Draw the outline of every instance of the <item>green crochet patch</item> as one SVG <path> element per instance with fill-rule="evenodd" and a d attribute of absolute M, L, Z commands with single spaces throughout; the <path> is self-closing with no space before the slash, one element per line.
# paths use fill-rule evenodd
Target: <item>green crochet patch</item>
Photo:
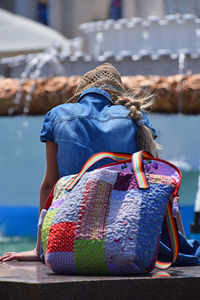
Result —
<path fill-rule="evenodd" d="M 55 210 L 49 210 L 46 215 L 44 219 L 43 225 L 42 226 L 41 237 L 43 248 L 43 252 L 45 252 L 48 244 L 49 234 L 49 230 L 55 214 L 57 211 L 57 209 L 53 209 Z"/>
<path fill-rule="evenodd" d="M 76 269 L 79 274 L 109 274 L 105 258 L 105 240 L 97 240 L 93 239 L 95 240 L 75 240 L 74 249 L 74 257 Z"/>

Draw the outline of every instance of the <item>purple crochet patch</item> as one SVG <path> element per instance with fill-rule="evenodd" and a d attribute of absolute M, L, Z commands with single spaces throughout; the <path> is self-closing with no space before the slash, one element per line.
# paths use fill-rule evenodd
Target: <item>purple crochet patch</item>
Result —
<path fill-rule="evenodd" d="M 126 173 L 118 173 L 116 181 L 114 185 L 114 189 L 116 190 L 125 191 L 131 189 L 138 189 L 137 183 L 135 178 L 134 174 Z"/>
<path fill-rule="evenodd" d="M 77 274 L 74 262 L 74 253 L 72 252 L 51 252 L 46 255 L 46 259 L 45 260 L 46 264 L 55 272 L 61 274 Z"/>
<path fill-rule="evenodd" d="M 118 191 L 114 190 L 112 193 L 112 197 L 107 211 L 108 215 L 107 220 L 107 222 L 109 225 L 116 221 L 117 216 L 118 217 L 120 209 L 121 209 L 123 202 L 125 195 L 126 197 L 126 192 L 124 191 Z"/>
<path fill-rule="evenodd" d="M 151 272 L 154 268 L 157 258 L 159 249 L 160 241 L 160 233 L 157 240 L 157 245 L 153 256 L 151 261 L 149 265 L 146 269 L 147 272 Z"/>
<path fill-rule="evenodd" d="M 61 198 L 52 203 L 51 207 L 48 209 L 51 210 L 58 208 L 62 203 L 63 203 L 64 199 L 65 198 Z"/>
<path fill-rule="evenodd" d="M 122 263 L 121 265 L 116 261 L 118 260 L 117 258 L 115 262 L 114 260 L 110 258 L 111 259 L 107 259 L 107 263 L 109 271 L 112 274 L 121 274 L 125 275 L 132 274 L 142 274 L 143 272 L 144 271 L 137 267 L 137 265 L 133 262 L 135 261 L 128 261 L 124 262 L 124 266 Z"/>

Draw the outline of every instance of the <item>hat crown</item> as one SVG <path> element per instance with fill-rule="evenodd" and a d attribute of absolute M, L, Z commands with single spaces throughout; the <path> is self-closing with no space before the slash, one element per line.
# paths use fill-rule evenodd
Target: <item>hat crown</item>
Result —
<path fill-rule="evenodd" d="M 88 72 L 83 75 L 78 85 L 73 98 L 71 99 L 73 100 L 77 99 L 85 89 L 91 88 L 94 87 L 103 89 L 115 95 L 119 95 L 125 92 L 125 90 L 122 83 L 120 74 L 119 73 L 112 65 L 108 63 L 105 63 Z"/>

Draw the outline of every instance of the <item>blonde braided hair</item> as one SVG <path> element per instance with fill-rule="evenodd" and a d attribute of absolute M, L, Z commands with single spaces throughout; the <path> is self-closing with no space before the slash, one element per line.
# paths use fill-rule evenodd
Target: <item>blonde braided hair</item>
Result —
<path fill-rule="evenodd" d="M 161 148 L 159 144 L 157 144 L 153 138 L 153 135 L 150 129 L 144 124 L 141 109 L 145 110 L 151 106 L 153 102 L 153 95 L 146 95 L 139 91 L 134 94 L 133 95 L 133 90 L 129 90 L 125 92 L 120 96 L 113 95 L 114 104 L 117 105 L 122 105 L 126 107 L 126 108 L 130 110 L 130 117 L 137 123 L 139 128 L 138 129 L 137 137 L 138 147 L 139 150 L 145 150 L 151 153 L 154 157 L 158 157 L 157 149 Z"/>

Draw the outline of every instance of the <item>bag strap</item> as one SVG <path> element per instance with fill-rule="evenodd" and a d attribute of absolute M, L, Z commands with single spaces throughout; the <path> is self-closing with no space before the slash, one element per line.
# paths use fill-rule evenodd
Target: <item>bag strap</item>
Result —
<path fill-rule="evenodd" d="M 44 209 L 48 210 L 51 205 L 53 200 L 55 187 L 57 183 L 58 182 L 56 182 L 50 192 L 45 202 Z"/>
<path fill-rule="evenodd" d="M 135 153 L 132 155 L 132 165 L 136 179 L 138 186 L 141 189 L 145 189 L 149 187 L 146 178 L 143 165 L 143 158 L 147 158 L 151 159 L 153 158 L 148 152 L 144 151 L 140 151 Z"/>
<path fill-rule="evenodd" d="M 179 245 L 178 230 L 177 225 L 172 213 L 172 205 L 170 201 L 169 200 L 167 207 L 164 219 L 165 219 L 166 224 L 169 237 L 171 246 L 172 254 L 172 258 L 171 262 L 162 262 L 157 260 L 155 266 L 156 268 L 161 269 L 166 269 L 170 267 L 176 260 L 178 257 L 179 249 Z"/>
<path fill-rule="evenodd" d="M 122 153 L 108 152 L 101 152 L 97 153 L 90 158 L 88 160 L 83 166 L 80 172 L 74 179 L 66 188 L 67 191 L 71 190 L 76 184 L 87 170 L 97 162 L 105 158 L 109 158 L 117 162 L 125 160 L 131 160 L 132 156 L 131 154 Z"/>
<path fill-rule="evenodd" d="M 133 169 L 136 176 L 136 178 L 139 188 L 148 188 L 148 184 L 145 175 L 143 167 L 142 158 L 147 158 L 151 159 L 153 158 L 148 152 L 144 151 L 140 151 L 133 154 L 134 155 L 124 153 L 106 152 L 101 152 L 97 153 L 90 158 L 88 160 L 83 166 L 80 172 L 74 179 L 66 188 L 67 192 L 73 188 L 83 175 L 92 166 L 97 162 L 105 158 L 109 158 L 113 160 L 118 162 L 126 160 L 132 160 Z"/>
<path fill-rule="evenodd" d="M 162 270 L 169 268 L 176 260 L 178 256 L 179 250 L 179 244 L 178 231 L 177 224 L 173 215 L 172 209 L 172 205 L 170 201 L 168 201 L 167 207 L 164 218 L 167 228 L 168 234 L 170 241 L 172 253 L 172 258 L 171 262 L 162 262 L 157 260 L 155 264 L 155 267 L 159 269 L 164 269 Z M 143 167 L 142 158 L 147 158 L 152 159 L 152 157 L 148 152 L 144 151 L 140 151 L 132 155 L 132 163 L 135 174 L 139 188 L 148 188 L 148 183 L 147 183 Z M 178 184 L 177 183 L 175 189 L 174 196 L 178 196 L 178 189 L 180 184 L 180 180 Z M 163 161 L 166 163 L 174 167 L 173 165 L 168 163 L 168 162 Z M 175 169 L 179 172 L 179 176 L 181 176 L 179 171 L 176 167 Z M 158 160 L 162 161 L 164 160 L 159 159 Z"/>
<path fill-rule="evenodd" d="M 174 217 L 173 218 L 172 205 L 170 201 L 168 201 L 167 207 L 164 218 L 166 223 L 168 233 L 170 241 L 172 252 L 172 258 L 171 262 L 166 262 L 156 261 L 155 266 L 157 268 L 162 269 L 166 269 L 170 267 L 176 260 L 178 256 L 179 250 L 178 228 Z M 143 168 L 142 158 L 148 158 L 152 159 L 151 155 L 147 152 L 145 151 L 141 151 L 136 153 L 132 156 L 133 166 L 133 167 L 138 184 L 139 188 L 147 188 L 148 186 Z M 173 195 L 177 195 L 180 183 L 179 181 L 178 186 L 176 184 L 175 194 Z M 169 163 L 164 161 L 167 165 Z M 163 160 L 158 159 L 158 160 L 163 161 Z M 169 164 L 170 165 L 172 166 L 172 164 Z"/>

